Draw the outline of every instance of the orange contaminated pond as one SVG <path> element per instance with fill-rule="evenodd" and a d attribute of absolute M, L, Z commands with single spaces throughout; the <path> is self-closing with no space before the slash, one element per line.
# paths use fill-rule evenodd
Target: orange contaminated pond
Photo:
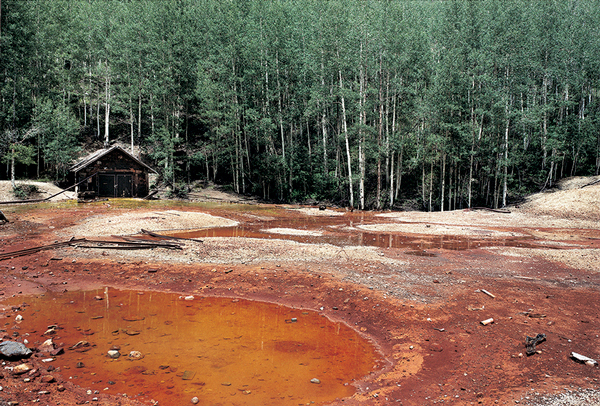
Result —
<path fill-rule="evenodd" d="M 17 340 L 28 339 L 30 348 L 36 347 L 49 338 L 66 352 L 46 361 L 67 380 L 98 393 L 125 394 L 140 400 L 165 405 L 189 404 L 192 397 L 198 397 L 200 404 L 232 405 L 320 404 L 352 395 L 356 390 L 353 383 L 376 369 L 380 355 L 373 345 L 345 324 L 332 321 L 315 312 L 262 302 L 227 298 L 181 296 L 169 293 L 128 291 L 105 288 L 99 290 L 49 293 L 38 296 L 20 298 L 22 321 L 12 327 L 18 334 Z M 107 355 L 110 349 L 118 349 L 120 357 L 114 360 Z"/>

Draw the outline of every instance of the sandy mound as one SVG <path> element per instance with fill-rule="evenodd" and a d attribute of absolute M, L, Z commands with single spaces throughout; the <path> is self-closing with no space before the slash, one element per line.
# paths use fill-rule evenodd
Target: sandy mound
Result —
<path fill-rule="evenodd" d="M 579 179 L 572 179 L 563 183 L 564 187 L 571 187 L 567 189 L 536 194 L 529 197 L 526 203 L 520 207 L 534 215 L 550 215 L 561 218 L 578 219 L 582 219 L 596 221 L 600 220 L 600 183 L 585 187 L 581 187 L 592 182 L 594 178 L 584 178 L 583 180 Z"/>
<path fill-rule="evenodd" d="M 158 232 L 168 230 L 182 230 L 199 229 L 213 227 L 234 226 L 239 224 L 235 221 L 199 212 L 187 212 L 174 210 L 146 212 L 137 210 L 111 216 L 99 216 L 91 217 L 81 224 L 64 230 L 63 234 L 75 236 L 79 237 L 84 236 L 96 236 L 129 235 L 140 233 L 141 229 Z"/>
<path fill-rule="evenodd" d="M 590 185 L 595 182 L 600 182 L 600 176 L 591 176 L 587 177 L 583 176 L 577 177 L 571 177 L 562 179 L 557 182 L 556 187 L 561 190 L 578 189 Z"/>
<path fill-rule="evenodd" d="M 36 185 L 40 192 L 35 197 L 31 197 L 28 199 L 43 199 L 56 194 L 64 190 L 53 184 L 48 182 L 41 182 L 25 180 L 20 180 L 15 183 L 18 184 Z M 10 181 L 0 181 L 0 202 L 9 201 L 22 200 L 14 196 L 12 186 Z M 75 199 L 75 193 L 71 191 L 68 191 L 54 197 L 49 201 L 58 201 Z"/>

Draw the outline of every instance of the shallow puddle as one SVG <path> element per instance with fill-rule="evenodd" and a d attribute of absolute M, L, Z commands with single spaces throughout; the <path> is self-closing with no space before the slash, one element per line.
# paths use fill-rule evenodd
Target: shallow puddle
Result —
<path fill-rule="evenodd" d="M 205 405 L 275 405 L 320 404 L 351 395 L 355 392 L 352 382 L 370 373 L 378 362 L 378 354 L 373 345 L 344 324 L 333 322 L 315 312 L 266 303 L 231 298 L 197 297 L 193 299 L 165 293 L 126 291 L 106 288 L 101 290 L 49 293 L 36 297 L 21 297 L 19 302 L 28 304 L 18 312 L 24 319 L 18 324 L 12 321 L 3 327 L 11 334 L 15 326 L 21 340 L 27 338 L 32 349 L 51 337 L 56 345 L 64 348 L 66 352 L 50 362 L 66 380 L 100 393 L 123 394 L 145 401 L 153 399 L 164 405 L 185 405 L 195 396 Z M 110 359 L 106 353 L 116 345 L 121 355 L 118 359 Z M 139 360 L 129 360 L 130 351 L 140 351 L 144 357 Z M 59 326 L 55 333 L 47 333 L 49 325 Z M 310 383 L 316 377 L 321 383 Z M 7 311 L 11 318 L 17 314 Z"/>
<path fill-rule="evenodd" d="M 259 221 L 232 227 L 222 227 L 197 230 L 175 230 L 162 232 L 162 234 L 180 238 L 188 238 L 199 239 L 211 237 L 229 237 L 290 240 L 303 243 L 316 244 L 331 244 L 337 246 L 370 246 L 382 248 L 411 249 L 411 252 L 429 249 L 464 250 L 487 247 L 506 246 L 528 248 L 535 248 L 540 246 L 531 241 L 531 237 L 515 237 L 489 238 L 449 235 L 425 235 L 385 232 L 364 231 L 354 226 L 360 225 L 386 222 L 381 218 L 375 218 L 373 214 L 366 213 L 356 214 L 351 212 L 344 215 L 328 217 L 322 216 L 293 217 L 274 220 Z M 293 230 L 297 233 L 274 232 L 270 230 Z"/>

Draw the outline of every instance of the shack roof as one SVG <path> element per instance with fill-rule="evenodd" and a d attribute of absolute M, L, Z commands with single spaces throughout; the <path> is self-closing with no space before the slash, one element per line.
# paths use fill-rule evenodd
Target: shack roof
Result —
<path fill-rule="evenodd" d="M 81 170 L 110 153 L 116 150 L 120 153 L 124 154 L 132 160 L 144 167 L 151 172 L 156 173 L 156 171 L 124 149 L 117 145 L 116 145 L 109 148 L 101 149 L 90 154 L 83 158 L 78 162 L 69 168 L 69 171 L 76 173 Z"/>

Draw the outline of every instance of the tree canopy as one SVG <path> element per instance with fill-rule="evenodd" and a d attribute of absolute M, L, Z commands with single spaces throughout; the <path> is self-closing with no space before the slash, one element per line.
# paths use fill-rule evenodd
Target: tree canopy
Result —
<path fill-rule="evenodd" d="M 204 179 L 231 186 L 234 191 L 284 201 L 327 200 L 360 208 L 409 208 L 443 210 L 475 206 L 500 207 L 519 200 L 524 194 L 552 186 L 560 177 L 600 173 L 600 37 L 600 0 L 417 1 L 309 0 L 163 0 L 0 0 L 0 154 L 9 167 L 61 180 L 78 151 L 119 142 L 140 148 L 143 158 L 160 170 L 162 180 L 171 184 Z"/>

